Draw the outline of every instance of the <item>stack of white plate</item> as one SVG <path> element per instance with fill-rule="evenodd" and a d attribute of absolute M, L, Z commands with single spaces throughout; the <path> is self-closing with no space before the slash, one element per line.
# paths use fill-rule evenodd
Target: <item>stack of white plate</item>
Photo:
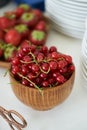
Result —
<path fill-rule="evenodd" d="M 82 44 L 81 57 L 81 72 L 83 79 L 83 83 L 84 87 L 86 87 L 87 89 L 87 31 L 86 31 L 84 36 Z"/>
<path fill-rule="evenodd" d="M 87 15 L 87 0 L 45 0 L 45 5 L 46 11 L 52 22 L 54 28 L 59 31 L 70 36 L 78 38 L 82 38 L 84 33 L 85 27 L 85 19 Z"/>

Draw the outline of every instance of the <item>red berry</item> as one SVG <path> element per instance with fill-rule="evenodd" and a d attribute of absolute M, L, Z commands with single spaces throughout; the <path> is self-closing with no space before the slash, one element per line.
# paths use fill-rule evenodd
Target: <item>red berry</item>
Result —
<path fill-rule="evenodd" d="M 44 54 L 42 53 L 38 53 L 37 57 L 37 61 L 40 62 L 44 60 Z"/>
<path fill-rule="evenodd" d="M 39 72 L 39 66 L 37 64 L 33 64 L 32 67 L 32 71 L 35 73 Z"/>
<path fill-rule="evenodd" d="M 1 29 L 0 32 L 0 40 L 4 40 L 4 33 Z"/>
<path fill-rule="evenodd" d="M 27 75 L 29 71 L 27 66 L 23 65 L 22 66 L 21 70 L 23 75 Z"/>
<path fill-rule="evenodd" d="M 47 78 L 47 74 L 46 74 L 42 72 L 40 75 L 40 76 L 42 79 L 46 79 Z"/>
<path fill-rule="evenodd" d="M 50 69 L 53 70 L 57 69 L 57 62 L 56 61 L 52 61 L 48 64 L 50 65 Z"/>
<path fill-rule="evenodd" d="M 42 84 L 43 87 L 48 87 L 49 85 L 48 81 L 43 81 Z"/>
<path fill-rule="evenodd" d="M 57 48 L 55 46 L 51 46 L 49 49 L 49 53 L 56 52 L 57 52 Z"/>
<path fill-rule="evenodd" d="M 37 16 L 38 20 L 42 19 L 43 17 L 43 16 L 42 12 L 38 9 L 33 9 L 32 12 Z"/>
<path fill-rule="evenodd" d="M 20 69 L 19 66 L 15 66 L 17 65 L 13 66 L 11 71 L 13 75 L 17 75 L 17 73 L 20 73 Z"/>
<path fill-rule="evenodd" d="M 65 79 L 63 75 L 58 75 L 60 76 L 56 77 L 57 82 L 60 84 L 60 83 L 64 83 L 65 81 Z"/>
<path fill-rule="evenodd" d="M 3 30 L 8 28 L 11 27 L 10 23 L 10 19 L 4 16 L 2 17 L 0 17 L 0 29 Z"/>
<path fill-rule="evenodd" d="M 54 52 L 56 51 L 52 52 L 52 58 L 54 59 L 58 59 L 58 52 Z"/>
<path fill-rule="evenodd" d="M 65 59 L 69 64 L 72 63 L 72 57 L 68 55 L 67 56 L 66 54 Z"/>
<path fill-rule="evenodd" d="M 14 29 L 11 29 L 6 33 L 5 38 L 6 43 L 13 44 L 11 45 L 18 46 L 20 44 L 21 36 L 19 32 Z"/>
<path fill-rule="evenodd" d="M 29 84 L 29 83 L 26 79 L 22 79 L 22 84 L 26 86 L 30 85 Z"/>
<path fill-rule="evenodd" d="M 27 77 L 31 80 L 32 80 L 36 77 L 35 76 L 31 71 L 30 73 L 28 73 Z"/>
<path fill-rule="evenodd" d="M 57 64 L 59 69 L 61 69 L 67 66 L 67 62 L 64 60 L 60 60 L 60 62 L 59 60 Z"/>
<path fill-rule="evenodd" d="M 49 69 L 49 64 L 47 63 L 42 63 L 41 67 L 43 71 L 47 72 Z"/>
<path fill-rule="evenodd" d="M 35 27 L 36 30 L 41 30 L 47 32 L 47 26 L 45 21 L 43 20 L 44 21 L 39 21 Z"/>
<path fill-rule="evenodd" d="M 16 65 L 20 64 L 20 62 L 18 57 L 14 57 L 12 61 L 12 65 Z"/>

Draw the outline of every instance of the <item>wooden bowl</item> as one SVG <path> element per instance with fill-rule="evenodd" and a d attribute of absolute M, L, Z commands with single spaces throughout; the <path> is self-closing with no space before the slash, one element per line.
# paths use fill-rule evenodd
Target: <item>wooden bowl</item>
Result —
<path fill-rule="evenodd" d="M 7 68 L 9 68 L 10 67 L 10 63 L 9 62 L 1 61 L 0 62 L 0 67 Z"/>
<path fill-rule="evenodd" d="M 73 73 L 69 79 L 64 83 L 60 85 L 50 88 L 46 88 L 42 90 L 43 96 L 39 91 L 39 90 L 35 88 L 31 88 L 23 85 L 14 79 L 14 78 L 11 73 L 9 73 L 10 77 L 10 80 L 12 84 L 10 85 L 12 85 L 12 89 L 17 98 L 22 102 L 28 106 L 32 107 L 33 109 L 40 110 L 48 110 L 61 103 L 69 96 L 72 90 L 74 82 L 75 76 L 75 72 L 73 72 Z"/>

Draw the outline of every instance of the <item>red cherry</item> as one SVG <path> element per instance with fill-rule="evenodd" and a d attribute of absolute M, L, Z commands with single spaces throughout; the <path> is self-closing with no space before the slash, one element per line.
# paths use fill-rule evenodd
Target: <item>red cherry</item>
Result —
<path fill-rule="evenodd" d="M 35 77 L 34 73 L 30 72 L 31 73 L 28 73 L 27 77 L 31 80 L 33 80 Z"/>
<path fill-rule="evenodd" d="M 11 71 L 13 75 L 18 75 L 16 74 L 20 72 L 20 70 L 19 66 L 15 66 L 17 65 L 13 66 Z"/>
<path fill-rule="evenodd" d="M 49 68 L 49 64 L 47 63 L 43 63 L 41 66 L 42 69 L 46 72 L 47 72 Z"/>
<path fill-rule="evenodd" d="M 56 52 L 57 52 L 57 48 L 55 46 L 51 46 L 49 49 L 49 53 Z"/>
<path fill-rule="evenodd" d="M 18 57 L 14 57 L 12 61 L 12 64 L 15 65 L 16 65 L 20 64 L 20 61 Z"/>
<path fill-rule="evenodd" d="M 65 60 L 62 60 L 58 61 L 57 65 L 58 63 L 58 68 L 61 69 L 67 66 L 67 62 Z"/>
<path fill-rule="evenodd" d="M 54 52 L 56 51 L 52 52 L 52 58 L 54 59 L 58 59 L 58 52 Z"/>
<path fill-rule="evenodd" d="M 48 53 L 48 47 L 46 46 L 42 46 L 41 50 L 40 51 L 45 55 L 49 54 Z"/>
<path fill-rule="evenodd" d="M 42 53 L 38 53 L 37 57 L 37 61 L 40 62 L 44 60 L 44 54 Z"/>
<path fill-rule="evenodd" d="M 39 72 L 39 66 L 37 64 L 33 64 L 32 67 L 32 71 L 35 73 Z"/>
<path fill-rule="evenodd" d="M 29 82 L 25 79 L 22 79 L 22 84 L 26 86 L 29 86 Z"/>
<path fill-rule="evenodd" d="M 69 64 L 72 63 L 72 57 L 68 55 L 67 56 L 66 54 L 65 59 Z"/>
<path fill-rule="evenodd" d="M 65 81 L 65 79 L 63 75 L 58 75 L 60 76 L 56 77 L 57 82 L 60 84 L 60 83 L 64 83 Z"/>
<path fill-rule="evenodd" d="M 30 41 L 26 40 L 25 40 L 21 42 L 20 46 L 21 48 L 28 47 L 29 47 L 30 43 Z"/>
<path fill-rule="evenodd" d="M 46 79 L 47 78 L 47 74 L 46 74 L 42 72 L 40 75 L 40 76 L 42 79 Z"/>
<path fill-rule="evenodd" d="M 49 85 L 48 81 L 43 81 L 42 84 L 43 87 L 48 87 Z"/>
<path fill-rule="evenodd" d="M 52 61 L 48 64 L 50 65 L 50 69 L 53 70 L 57 69 L 57 62 L 56 61 Z"/>
<path fill-rule="evenodd" d="M 23 57 L 23 61 L 26 63 L 30 62 L 31 60 L 32 62 L 32 58 L 28 55 L 26 55 Z"/>

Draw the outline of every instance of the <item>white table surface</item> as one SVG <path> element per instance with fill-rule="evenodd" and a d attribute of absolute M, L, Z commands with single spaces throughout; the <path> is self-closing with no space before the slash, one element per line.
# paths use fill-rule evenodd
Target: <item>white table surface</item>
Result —
<path fill-rule="evenodd" d="M 28 107 L 23 104 L 17 99 L 13 93 L 9 79 L 9 75 L 8 74 L 5 78 L 4 75 L 5 71 L 6 73 L 6 69 L 2 68 L 0 68 L 0 106 L 4 107 L 9 110 L 12 109 L 16 110 L 18 112 L 24 116 L 28 124 L 26 128 L 23 130 L 87 130 L 87 91 L 82 85 L 81 75 L 80 70 L 81 72 L 80 62 L 81 48 L 82 40 L 72 38 L 59 33 L 54 31 L 55 30 L 51 30 L 49 34 L 49 37 L 46 44 L 49 46 L 53 45 L 57 46 L 58 50 L 62 52 L 63 53 L 71 55 L 73 59 L 74 63 L 76 67 L 76 73 L 74 87 L 71 94 L 70 95 L 67 99 L 66 101 L 52 109 L 47 111 L 41 111 L 33 110 L 32 108 Z M 16 7 L 16 5 L 12 3 L 11 3 L 3 8 L 0 8 L 0 14 L 3 14 L 4 11 L 9 10 L 10 10 Z M 10 130 L 10 129 L 5 121 L 0 117 L 0 130 Z"/>

